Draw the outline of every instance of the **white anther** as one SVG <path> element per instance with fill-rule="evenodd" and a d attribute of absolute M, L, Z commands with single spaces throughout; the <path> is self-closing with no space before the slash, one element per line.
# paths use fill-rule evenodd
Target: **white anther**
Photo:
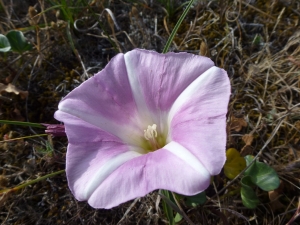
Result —
<path fill-rule="evenodd" d="M 157 138 L 157 133 L 156 129 L 157 125 L 155 124 L 154 123 L 151 127 L 149 124 L 147 130 L 144 130 L 144 136 L 146 140 L 151 140 L 151 139 L 153 140 L 156 136 Z"/>

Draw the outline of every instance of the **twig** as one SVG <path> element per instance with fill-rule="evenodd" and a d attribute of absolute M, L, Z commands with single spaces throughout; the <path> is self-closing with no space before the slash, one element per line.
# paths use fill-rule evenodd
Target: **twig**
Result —
<path fill-rule="evenodd" d="M 140 199 L 141 198 L 136 198 L 128 208 L 121 219 L 117 224 L 118 225 L 127 217 L 127 215 L 135 205 Z"/>

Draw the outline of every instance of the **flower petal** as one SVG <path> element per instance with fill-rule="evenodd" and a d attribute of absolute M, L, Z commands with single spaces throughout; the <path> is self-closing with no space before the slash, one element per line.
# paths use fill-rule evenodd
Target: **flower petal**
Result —
<path fill-rule="evenodd" d="M 91 206 L 95 208 L 105 208 L 109 209 L 122 203 L 135 198 L 144 196 L 153 190 L 162 189 L 173 191 L 180 194 L 193 195 L 198 193 L 206 189 L 210 182 L 210 174 L 199 161 L 193 167 L 191 164 L 172 152 L 175 148 L 179 148 L 174 151 L 183 152 L 189 152 L 178 144 L 175 144 L 168 149 L 172 149 L 172 151 L 163 149 L 138 157 L 126 162 L 112 173 L 95 191 L 91 196 L 88 201 Z"/>
<path fill-rule="evenodd" d="M 67 95 L 59 104 L 59 111 L 73 115 L 88 123 L 98 127 L 107 132 L 118 137 L 124 141 L 128 141 L 130 143 L 137 143 L 132 137 L 143 138 L 143 130 L 140 124 L 140 120 L 137 114 L 137 110 L 135 102 L 133 98 L 131 89 L 126 71 L 126 67 L 123 54 L 117 54 L 103 70 L 80 85 Z M 64 122 L 67 120 L 60 120 Z"/>
<path fill-rule="evenodd" d="M 155 121 L 155 119 L 162 120 L 165 118 L 158 118 L 158 115 L 169 110 L 173 103 L 183 90 L 200 75 L 215 64 L 208 58 L 185 53 L 172 53 L 162 54 L 152 51 L 138 49 L 129 52 L 124 55 L 125 62 L 130 84 L 133 91 L 133 95 L 138 107 L 140 115 L 147 115 L 143 119 L 144 121 L 151 117 L 152 121 L 147 121 L 148 124 L 156 123 L 159 124 L 159 121 Z"/>
<path fill-rule="evenodd" d="M 57 111 L 55 114 L 55 118 L 61 121 L 64 121 L 69 143 L 67 151 L 66 162 L 66 170 L 69 186 L 71 190 L 78 200 L 87 200 L 96 187 L 105 179 L 107 173 L 112 171 L 127 160 L 140 155 L 145 150 L 135 147 L 133 147 L 123 143 L 119 138 L 104 131 L 95 126 L 84 121 L 77 117 L 61 111 Z M 111 160 L 109 164 L 106 163 Z M 100 172 L 99 167 L 102 171 Z"/>
<path fill-rule="evenodd" d="M 108 148 L 112 149 L 125 146 L 108 146 L 107 151 L 98 154 L 96 153 L 92 156 L 89 154 L 87 158 L 76 154 L 76 158 L 69 158 L 69 163 L 67 172 L 69 184 L 71 189 L 78 200 L 87 200 L 92 207 L 99 208 L 111 208 L 134 198 L 143 196 L 156 189 L 165 189 L 173 191 L 177 193 L 188 195 L 194 195 L 206 189 L 210 182 L 210 175 L 203 165 L 186 149 L 177 143 L 171 143 L 163 148 L 151 153 L 139 156 L 135 153 L 127 152 L 117 155 L 106 157 L 106 153 L 111 154 Z M 106 158 L 103 164 L 101 156 Z M 98 159 L 102 161 L 99 164 Z M 88 171 L 83 173 L 82 170 Z"/>
<path fill-rule="evenodd" d="M 122 140 L 115 136 L 100 129 L 92 124 L 86 122 L 77 117 L 70 114 L 57 110 L 59 111 L 56 111 L 54 116 L 57 120 L 62 121 L 64 122 L 65 128 L 67 135 L 69 143 L 74 143 L 72 144 L 79 143 L 96 142 L 107 141 L 112 142 L 123 143 Z"/>
<path fill-rule="evenodd" d="M 227 109 L 230 93 L 230 82 L 225 71 L 216 67 L 212 67 L 200 76 L 187 87 L 175 101 L 169 113 L 169 120 L 170 128 L 169 141 L 175 141 L 179 143 L 187 149 L 198 158 L 212 175 L 218 174 L 225 163 L 226 158 L 225 154 L 226 134 L 226 117 Z"/>
<path fill-rule="evenodd" d="M 68 145 L 66 169 L 69 187 L 75 196 L 78 200 L 88 200 L 93 193 L 109 175 L 119 167 L 129 160 L 142 155 L 137 152 L 133 151 L 128 151 L 128 146 L 123 144 L 112 142 L 101 142 L 97 143 L 89 142 L 88 143 L 74 144 L 70 144 Z"/>

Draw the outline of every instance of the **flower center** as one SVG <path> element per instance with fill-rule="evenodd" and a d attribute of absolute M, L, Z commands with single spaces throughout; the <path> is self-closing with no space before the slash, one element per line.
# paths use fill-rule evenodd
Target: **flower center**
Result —
<path fill-rule="evenodd" d="M 157 140 L 157 136 L 158 136 L 156 128 L 157 128 L 157 125 L 155 124 L 151 125 L 153 126 L 148 125 L 148 127 L 145 131 L 144 129 L 144 136 L 145 138 L 149 143 L 152 149 L 150 150 L 156 150 L 160 148 L 160 146 Z"/>

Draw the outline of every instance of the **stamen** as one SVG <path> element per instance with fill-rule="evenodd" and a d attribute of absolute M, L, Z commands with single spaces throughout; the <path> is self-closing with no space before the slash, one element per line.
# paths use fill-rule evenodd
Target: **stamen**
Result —
<path fill-rule="evenodd" d="M 151 147 L 151 151 L 154 151 L 160 148 L 158 143 L 156 139 L 157 137 L 157 130 L 156 132 L 157 125 L 155 124 L 154 123 L 151 127 L 149 124 L 147 130 L 144 130 L 144 135 L 145 139 L 149 142 Z"/>
<path fill-rule="evenodd" d="M 151 127 L 149 124 L 147 130 L 144 130 L 144 136 L 146 140 L 148 140 L 153 139 L 157 137 L 157 133 L 156 129 L 157 125 L 155 124 L 154 123 Z"/>

